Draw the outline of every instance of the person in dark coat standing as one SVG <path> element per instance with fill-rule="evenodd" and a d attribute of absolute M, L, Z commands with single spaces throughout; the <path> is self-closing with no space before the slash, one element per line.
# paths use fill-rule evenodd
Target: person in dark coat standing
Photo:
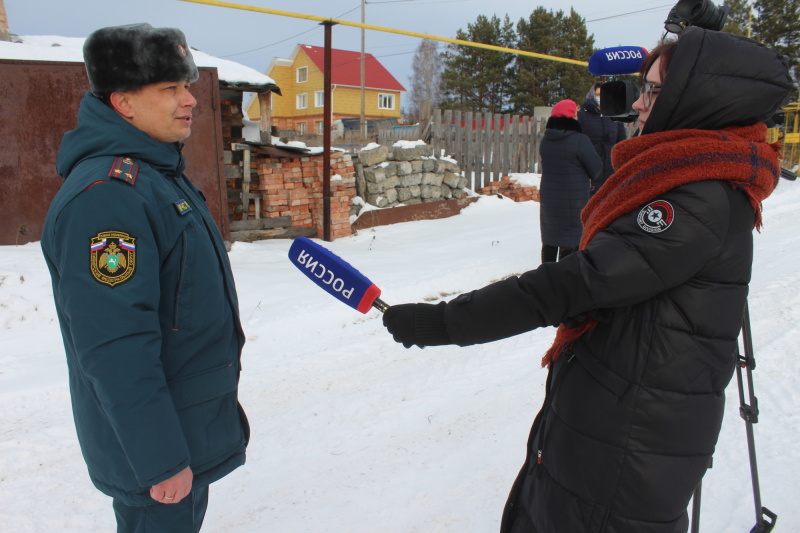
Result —
<path fill-rule="evenodd" d="M 198 533 L 206 512 L 209 485 L 244 464 L 250 428 L 238 400 L 241 349 L 244 343 L 234 282 L 225 246 L 202 194 L 183 173 L 182 141 L 190 135 L 195 100 L 188 89 L 199 75 L 182 31 L 139 24 L 97 30 L 85 40 L 84 56 L 91 89 L 81 100 L 77 128 L 65 134 L 58 153 L 57 169 L 64 182 L 50 206 L 43 229 L 42 248 L 52 279 L 53 293 L 65 347 L 74 420 L 81 448 L 93 485 L 112 498 L 119 533 Z"/>
<path fill-rule="evenodd" d="M 624 125 L 600 114 L 600 88 L 604 82 L 596 82 L 587 94 L 585 99 L 578 112 L 578 117 L 583 133 L 588 136 L 597 154 L 602 161 L 602 174 L 592 182 L 591 194 L 595 194 L 598 189 L 604 184 L 614 171 L 611 154 L 613 148 L 617 143 L 626 139 L 626 134 Z"/>
<path fill-rule="evenodd" d="M 658 45 L 641 65 L 642 96 L 634 103 L 641 122 L 641 135 L 615 145 L 613 155 L 616 172 L 588 203 L 582 214 L 584 231 L 578 253 L 435 305 L 418 303 L 390 306 L 382 320 L 396 341 L 406 346 L 469 345 L 494 341 L 545 326 L 558 326 L 555 340 L 541 362 L 549 369 L 543 406 L 533 422 L 524 463 L 511 490 L 501 521 L 501 533 L 685 533 L 689 525 L 687 506 L 708 467 L 721 429 L 727 387 L 735 369 L 753 259 L 753 228 L 760 228 L 762 201 L 771 194 L 780 176 L 780 144 L 768 144 L 766 122 L 787 100 L 793 84 L 786 61 L 774 51 L 745 37 L 689 26 L 677 40 Z"/>
<path fill-rule="evenodd" d="M 600 175 L 601 163 L 587 136 L 581 133 L 581 126 L 576 119 L 577 105 L 571 100 L 562 100 L 553 107 L 544 135 L 539 147 L 541 171 L 540 194 L 540 226 L 542 243 L 541 262 L 560 261 L 578 248 L 582 232 L 580 213 L 590 198 L 590 182 Z"/>

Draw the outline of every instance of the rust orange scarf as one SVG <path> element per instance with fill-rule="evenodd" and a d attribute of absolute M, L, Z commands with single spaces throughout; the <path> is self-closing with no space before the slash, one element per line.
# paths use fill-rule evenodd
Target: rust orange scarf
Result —
<path fill-rule="evenodd" d="M 754 228 L 761 229 L 761 203 L 774 190 L 780 175 L 779 157 L 780 143 L 768 144 L 766 140 L 766 124 L 758 123 L 751 126 L 725 128 L 721 130 L 698 130 L 690 129 L 653 133 L 623 141 L 612 149 L 612 162 L 616 171 L 590 200 L 580 215 L 584 229 L 579 249 L 584 249 L 596 234 L 621 216 L 655 199 L 660 195 L 674 188 L 691 182 L 715 179 L 729 182 L 731 186 L 745 191 L 755 212 Z M 576 340 L 595 326 L 597 321 L 588 319 L 573 327 L 560 324 L 553 344 L 542 359 L 542 366 L 547 366 L 571 348 Z"/>

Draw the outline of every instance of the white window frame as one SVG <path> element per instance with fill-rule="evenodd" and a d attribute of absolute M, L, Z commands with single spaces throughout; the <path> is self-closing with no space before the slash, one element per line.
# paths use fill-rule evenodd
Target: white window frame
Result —
<path fill-rule="evenodd" d="M 395 109 L 396 101 L 396 95 L 388 93 L 378 93 L 378 109 L 393 110 Z M 384 99 L 386 99 L 390 105 L 384 105 Z"/>
<path fill-rule="evenodd" d="M 313 94 L 315 94 L 315 107 L 319 108 L 324 107 L 324 91 L 317 91 Z"/>
<path fill-rule="evenodd" d="M 308 109 L 308 93 L 300 93 L 296 95 L 296 109 Z"/>
<path fill-rule="evenodd" d="M 308 80 L 308 66 L 298 67 L 296 70 L 296 83 L 306 83 Z"/>
<path fill-rule="evenodd" d="M 316 134 L 319 135 L 323 135 L 324 133 L 324 121 L 316 121 Z"/>
<path fill-rule="evenodd" d="M 307 130 L 307 123 L 305 122 L 299 122 L 295 125 L 297 125 L 297 134 L 300 135 L 305 135 Z"/>

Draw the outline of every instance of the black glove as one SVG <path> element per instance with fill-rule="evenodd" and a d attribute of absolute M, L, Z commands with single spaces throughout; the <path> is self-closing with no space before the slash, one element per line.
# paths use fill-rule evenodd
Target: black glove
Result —
<path fill-rule="evenodd" d="M 436 305 L 419 303 L 415 304 L 405 304 L 390 306 L 383 315 L 383 324 L 393 336 L 395 341 L 402 344 L 406 348 L 416 345 L 420 347 L 452 344 L 446 329 L 444 315 L 445 301 Z"/>

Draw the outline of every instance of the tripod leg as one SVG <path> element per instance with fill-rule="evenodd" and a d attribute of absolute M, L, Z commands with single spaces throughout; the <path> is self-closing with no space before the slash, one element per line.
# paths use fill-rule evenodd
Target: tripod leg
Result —
<path fill-rule="evenodd" d="M 694 492 L 692 500 L 692 512 L 691 533 L 699 533 L 700 510 L 701 500 L 701 496 L 702 480 L 698 485 Z"/>
<path fill-rule="evenodd" d="M 739 354 L 736 367 L 737 381 L 739 390 L 740 408 L 740 415 L 745 421 L 754 498 L 756 521 L 755 526 L 751 529 L 751 533 L 767 533 L 773 529 L 777 516 L 768 509 L 762 506 L 755 449 L 753 425 L 758 422 L 758 401 L 755 395 L 752 371 L 755 367 L 749 316 L 749 309 L 746 303 L 742 331 L 744 355 Z M 750 405 L 746 403 L 744 391 L 743 369 L 746 369 Z M 769 520 L 763 518 L 767 516 Z"/>

